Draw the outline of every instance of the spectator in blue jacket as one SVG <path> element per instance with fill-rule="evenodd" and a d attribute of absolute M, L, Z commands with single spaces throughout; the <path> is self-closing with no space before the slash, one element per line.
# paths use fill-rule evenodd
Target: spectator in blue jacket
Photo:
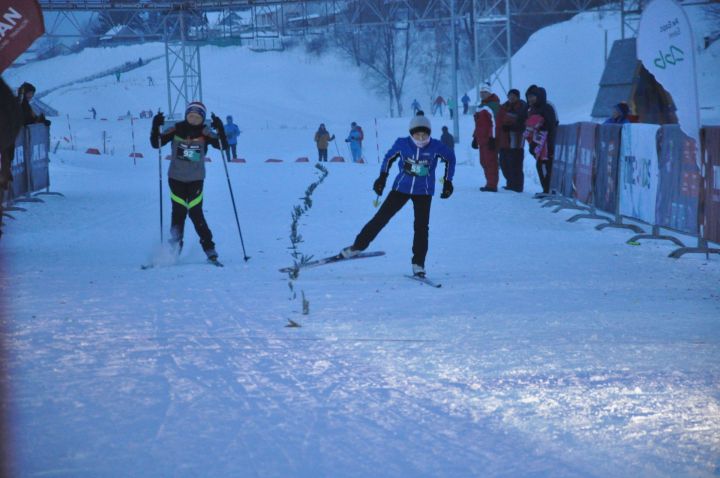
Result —
<path fill-rule="evenodd" d="M 232 153 L 232 159 L 237 159 L 237 139 L 241 132 L 236 124 L 233 123 L 233 118 L 230 114 L 226 118 L 226 123 L 224 127 L 226 137 L 227 137 L 228 146 Z"/>
<path fill-rule="evenodd" d="M 611 117 L 603 123 L 606 124 L 624 124 L 630 122 L 628 117 L 629 113 L 629 106 L 624 102 L 620 102 L 613 107 L 613 112 Z"/>
<path fill-rule="evenodd" d="M 362 157 L 362 142 L 363 136 L 355 122 L 352 122 L 350 132 L 348 136 L 345 140 L 346 143 L 349 143 L 352 156 L 353 162 L 359 162 Z"/>
<path fill-rule="evenodd" d="M 409 126 L 410 136 L 398 138 L 385 156 L 381 168 L 380 175 L 372 187 L 378 196 L 382 195 L 391 168 L 396 160 L 398 172 L 393 182 L 392 189 L 376 214 L 363 228 L 357 236 L 353 244 L 343 249 L 340 254 L 346 258 L 352 257 L 365 250 L 389 221 L 408 201 L 412 201 L 414 212 L 414 229 L 412 265 L 413 274 L 425 278 L 425 263 L 428 247 L 429 219 L 431 202 L 435 187 L 435 171 L 439 161 L 445 162 L 441 199 L 449 198 L 453 191 L 452 180 L 455 168 L 455 154 L 438 140 L 431 138 L 431 123 L 421 110 L 412 119 Z"/>

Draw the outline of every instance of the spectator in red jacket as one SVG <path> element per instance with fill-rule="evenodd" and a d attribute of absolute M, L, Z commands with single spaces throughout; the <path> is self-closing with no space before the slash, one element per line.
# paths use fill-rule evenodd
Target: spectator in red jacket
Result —
<path fill-rule="evenodd" d="M 495 120 L 499 109 L 499 98 L 491 91 L 489 83 L 484 83 L 480 90 L 481 102 L 474 115 L 475 127 L 473 135 L 473 148 L 479 149 L 480 163 L 483 168 L 487 184 L 479 189 L 484 192 L 497 192 L 497 187 L 499 178 L 498 163 L 498 157 L 496 147 L 496 139 L 499 129 L 499 123 Z"/>

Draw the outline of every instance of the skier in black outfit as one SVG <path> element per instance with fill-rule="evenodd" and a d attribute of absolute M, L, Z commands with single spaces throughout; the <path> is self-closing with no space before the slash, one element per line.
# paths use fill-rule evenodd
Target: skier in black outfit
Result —
<path fill-rule="evenodd" d="M 204 158 L 209 144 L 218 149 L 227 144 L 222 122 L 215 117 L 211 126 L 217 131 L 217 135 L 211 133 L 204 123 L 207 111 L 201 102 L 191 102 L 186 109 L 185 120 L 177 123 L 161 133 L 159 127 L 165 123 L 163 113 L 158 113 L 153 119 L 150 141 L 153 148 L 157 148 L 172 141 L 171 162 L 168 171 L 168 179 L 171 193 L 172 209 L 171 232 L 170 244 L 178 254 L 182 250 L 185 219 L 189 215 L 200 239 L 200 243 L 209 260 L 216 261 L 218 257 L 210 230 L 203 215 L 202 207 L 205 170 Z"/>

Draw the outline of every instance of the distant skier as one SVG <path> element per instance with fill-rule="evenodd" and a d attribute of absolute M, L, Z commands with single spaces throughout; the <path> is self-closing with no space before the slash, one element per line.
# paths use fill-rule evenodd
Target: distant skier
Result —
<path fill-rule="evenodd" d="M 238 138 L 241 133 L 238 126 L 233 122 L 233 118 L 230 114 L 226 118 L 226 123 L 224 127 L 225 134 L 227 138 L 227 142 L 226 144 L 232 152 L 232 159 L 237 159 L 237 146 Z"/>
<path fill-rule="evenodd" d="M 449 131 L 447 126 L 442 126 L 442 134 L 440 140 L 445 146 L 449 149 L 454 152 L 454 148 L 455 140 L 453 135 Z"/>
<path fill-rule="evenodd" d="M 120 82 L 121 72 L 119 71 L 117 71 L 115 72 L 116 82 Z"/>
<path fill-rule="evenodd" d="M 90 107 L 92 108 L 88 110 L 92 115 L 92 119 L 96 119 L 96 117 L 97 113 L 95 108 L 94 107 Z"/>
<path fill-rule="evenodd" d="M 148 84 L 148 86 L 153 86 L 155 85 L 152 76 L 147 76 Z"/>
<path fill-rule="evenodd" d="M 447 101 L 448 111 L 449 109 L 450 118 L 453 119 L 455 113 L 456 107 L 456 102 L 455 98 L 451 96 Z"/>
<path fill-rule="evenodd" d="M 421 107 L 417 99 L 414 99 L 411 105 L 411 106 L 413 110 L 413 116 L 417 115 L 418 111 L 422 110 L 421 109 Z"/>
<path fill-rule="evenodd" d="M 185 120 L 177 123 L 161 133 L 160 128 L 164 123 L 163 113 L 158 113 L 153 119 L 150 140 L 152 147 L 157 148 L 172 141 L 171 162 L 168 171 L 168 180 L 171 192 L 172 208 L 171 233 L 170 244 L 178 255 L 183 246 L 184 227 L 188 214 L 200 239 L 200 243 L 209 260 L 216 261 L 218 257 L 212 237 L 211 231 L 205 220 L 202 209 L 205 168 L 204 158 L 209 144 L 220 150 L 220 142 L 227 144 L 221 120 L 214 121 L 212 125 L 217 130 L 217 135 L 213 134 L 204 124 L 207 111 L 205 106 L 199 101 L 188 104 L 185 113 Z"/>
<path fill-rule="evenodd" d="M 327 162 L 328 158 L 327 151 L 329 142 L 335 139 L 335 135 L 330 135 L 326 128 L 324 124 L 320 124 L 318 129 L 314 136 L 314 140 L 316 143 L 318 151 L 318 162 Z"/>
<path fill-rule="evenodd" d="M 433 103 L 433 115 L 436 115 L 438 111 L 439 111 L 441 118 L 443 115 L 443 107 L 446 103 L 445 99 L 441 96 L 439 96 L 441 95 L 437 96 Z"/>
<path fill-rule="evenodd" d="M 345 140 L 346 143 L 349 143 L 352 156 L 353 162 L 360 162 L 362 155 L 362 143 L 363 135 L 356 122 L 352 122 L 350 132 L 348 136 Z"/>
<path fill-rule="evenodd" d="M 468 114 L 470 99 L 466 92 L 463 97 L 462 96 L 461 101 L 463 105 L 463 114 Z"/>
<path fill-rule="evenodd" d="M 341 250 L 340 255 L 346 258 L 350 258 L 365 250 L 389 221 L 408 201 L 412 201 L 414 212 L 414 229 L 412 265 L 413 274 L 420 277 L 425 277 L 425 263 L 428 247 L 430 208 L 435 186 L 435 170 L 439 161 L 445 162 L 444 180 L 441 198 L 445 199 L 450 197 L 453 191 L 452 180 L 455 168 L 455 154 L 439 141 L 430 137 L 432 127 L 429 120 L 421 110 L 409 123 L 410 136 L 398 138 L 385 156 L 381 168 L 380 175 L 374 183 L 373 188 L 376 194 L 382 195 L 393 162 L 398 161 L 398 173 L 393 183 L 392 189 L 373 218 L 363 227 L 352 245 Z"/>

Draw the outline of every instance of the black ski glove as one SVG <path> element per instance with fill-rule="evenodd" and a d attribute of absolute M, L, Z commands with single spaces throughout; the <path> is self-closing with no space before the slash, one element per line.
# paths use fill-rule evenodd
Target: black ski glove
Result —
<path fill-rule="evenodd" d="M 226 135 L 223 124 L 219 117 L 218 117 L 212 113 L 210 118 L 212 119 L 211 124 L 212 128 L 216 130 L 219 139 L 221 143 L 222 147 L 227 148 L 228 144 Z"/>
<path fill-rule="evenodd" d="M 158 131 L 160 127 L 160 126 L 164 125 L 165 117 L 164 119 L 164 114 L 160 112 L 156 114 L 153 118 L 152 123 L 152 130 L 154 131 Z"/>
<path fill-rule="evenodd" d="M 445 180 L 443 184 L 443 189 L 440 197 L 441 199 L 445 199 L 449 198 L 452 194 L 454 190 L 453 186 L 452 181 L 448 180 Z"/>
<path fill-rule="evenodd" d="M 381 196 L 385 187 L 388 174 L 387 172 L 381 172 L 379 177 L 376 180 L 373 185 L 373 189 L 375 193 L 379 196 Z"/>
<path fill-rule="evenodd" d="M 478 149 L 478 147 L 477 142 L 475 138 L 473 138 L 471 145 L 472 149 Z"/>
<path fill-rule="evenodd" d="M 496 141 L 494 137 L 490 137 L 488 141 L 488 146 L 489 150 L 494 151 L 496 148 Z"/>

